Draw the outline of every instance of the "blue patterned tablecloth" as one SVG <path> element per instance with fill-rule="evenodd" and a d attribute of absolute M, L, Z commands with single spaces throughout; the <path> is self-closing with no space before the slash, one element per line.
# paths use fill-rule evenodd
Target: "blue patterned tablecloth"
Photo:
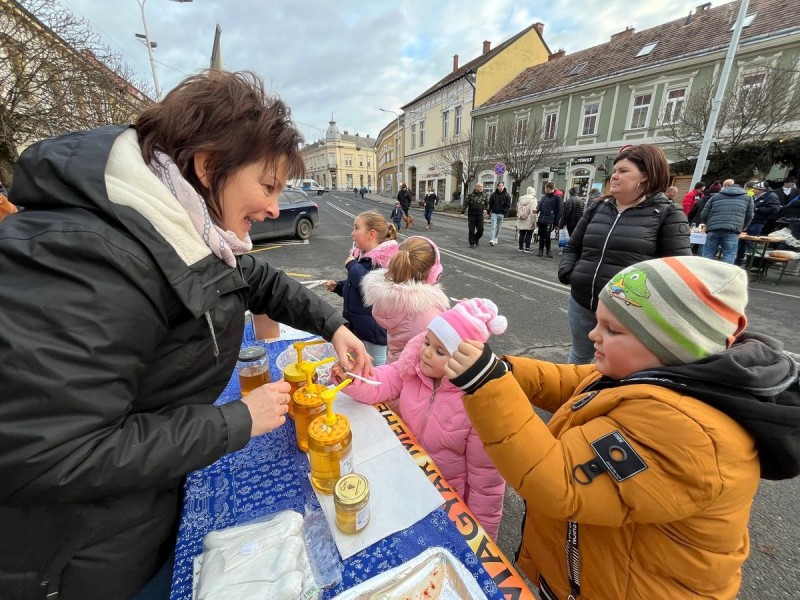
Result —
<path fill-rule="evenodd" d="M 192 596 L 193 558 L 202 552 L 202 539 L 210 531 L 226 528 L 288 509 L 303 513 L 307 503 L 319 510 L 319 505 L 308 478 L 309 466 L 307 456 L 296 448 L 294 422 L 289 419 L 286 424 L 272 432 L 252 439 L 244 449 L 225 456 L 210 466 L 187 475 L 181 520 L 176 545 L 171 600 L 190 600 Z M 490 600 L 504 597 L 446 513 L 440 507 L 411 527 L 381 540 L 343 562 L 343 580 L 337 587 L 324 591 L 323 598 L 327 599 L 380 573 L 410 560 L 427 548 L 437 546 L 445 547 L 471 571 Z M 277 341 L 265 344 L 270 358 L 273 381 L 282 377 L 275 367 L 275 358 L 294 341 Z M 218 401 L 222 403 L 240 398 L 238 378 L 234 375 Z M 245 345 L 254 343 L 246 335 Z"/>

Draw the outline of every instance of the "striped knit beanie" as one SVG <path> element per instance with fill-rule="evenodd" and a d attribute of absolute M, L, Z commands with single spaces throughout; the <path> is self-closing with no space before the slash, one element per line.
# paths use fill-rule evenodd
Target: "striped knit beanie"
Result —
<path fill-rule="evenodd" d="M 451 355 L 455 352 L 461 342 L 465 340 L 471 340 L 486 342 L 491 334 L 499 334 L 504 332 L 507 326 L 506 318 L 497 314 L 498 308 L 493 302 L 487 299 L 476 298 L 462 301 L 433 319 L 428 326 L 429 331 L 436 335 Z"/>
<path fill-rule="evenodd" d="M 600 293 L 600 300 L 619 322 L 629 330 L 666 365 L 688 364 L 729 348 L 748 323 L 744 311 L 748 300 L 747 273 L 739 267 L 718 261 L 693 256 L 655 259 L 634 264 L 614 276 Z"/>

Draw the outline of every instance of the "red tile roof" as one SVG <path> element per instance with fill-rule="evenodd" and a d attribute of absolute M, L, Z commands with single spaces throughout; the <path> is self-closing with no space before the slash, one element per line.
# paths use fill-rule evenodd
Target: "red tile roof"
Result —
<path fill-rule="evenodd" d="M 670 63 L 727 48 L 740 6 L 740 0 L 694 12 L 689 15 L 643 31 L 617 37 L 611 41 L 541 64 L 529 67 L 485 103 L 480 108 L 544 94 L 652 66 Z M 752 24 L 741 31 L 740 44 L 770 37 L 782 32 L 800 32 L 798 21 L 798 0 L 750 0 L 747 15 L 758 14 Z M 636 57 L 645 45 L 656 43 L 652 51 L 642 57 Z M 581 63 L 586 65 L 579 72 L 569 75 Z"/>

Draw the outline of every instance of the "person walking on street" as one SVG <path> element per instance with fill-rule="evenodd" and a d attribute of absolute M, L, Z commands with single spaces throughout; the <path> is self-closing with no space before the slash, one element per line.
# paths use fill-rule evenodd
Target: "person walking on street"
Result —
<path fill-rule="evenodd" d="M 399 230 L 404 214 L 401 206 L 399 201 L 397 201 L 390 215 L 390 219 L 395 226 L 395 228 Z"/>
<path fill-rule="evenodd" d="M 528 187 L 525 194 L 519 198 L 517 210 L 517 214 L 518 246 L 518 251 L 529 253 L 531 252 L 531 241 L 535 222 L 538 211 L 538 200 L 533 187 Z"/>
<path fill-rule="evenodd" d="M 722 255 L 721 261 L 731 264 L 735 261 L 738 243 L 739 235 L 749 224 L 753 217 L 754 212 L 752 199 L 743 188 L 735 184 L 733 179 L 724 180 L 722 190 L 709 199 L 702 211 L 701 221 L 706 224 L 706 242 L 703 248 L 703 257 L 711 259 L 715 258 L 719 250 Z"/>
<path fill-rule="evenodd" d="M 491 220 L 490 231 L 490 238 L 489 245 L 493 246 L 498 244 L 500 231 L 504 217 L 507 215 L 511 205 L 511 196 L 505 188 L 504 182 L 499 182 L 496 187 L 495 191 L 491 194 L 489 201 L 489 207 Z"/>
<path fill-rule="evenodd" d="M 555 185 L 551 182 L 547 182 L 545 189 L 545 196 L 541 199 L 538 209 L 538 222 L 539 251 L 537 256 L 542 257 L 545 250 L 547 258 L 553 258 L 551 251 L 551 233 L 556 225 L 559 221 L 561 212 L 561 198 L 555 194 Z"/>
<path fill-rule="evenodd" d="M 367 188 L 364 186 L 362 186 L 359 191 L 360 191 L 360 196 L 362 200 L 367 191 Z"/>
<path fill-rule="evenodd" d="M 569 196 L 564 203 L 562 214 L 559 224 L 559 228 L 566 226 L 568 234 L 571 236 L 574 229 L 584 212 L 584 202 L 577 194 L 577 188 L 572 187 L 569 191 Z"/>
<path fill-rule="evenodd" d="M 483 234 L 484 224 L 484 219 L 488 210 L 488 203 L 483 191 L 483 184 L 479 181 L 475 186 L 474 191 L 469 194 L 465 200 L 461 213 L 462 216 L 467 215 L 468 223 L 468 237 L 470 248 L 479 246 L 479 241 Z"/>
<path fill-rule="evenodd" d="M 411 193 L 408 189 L 406 183 L 402 183 L 399 191 L 397 197 L 397 199 L 400 203 L 402 209 L 404 213 L 404 219 L 406 224 L 406 228 L 410 227 L 409 226 L 410 214 L 410 210 L 412 199 Z"/>
<path fill-rule="evenodd" d="M 424 199 L 424 215 L 427 223 L 425 228 L 430 229 L 432 225 L 432 216 L 435 207 L 439 201 L 437 196 L 432 187 L 429 187 L 426 195 Z"/>

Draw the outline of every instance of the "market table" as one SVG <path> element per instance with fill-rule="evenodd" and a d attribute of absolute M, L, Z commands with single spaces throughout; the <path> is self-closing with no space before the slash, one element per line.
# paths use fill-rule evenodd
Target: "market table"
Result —
<path fill-rule="evenodd" d="M 783 241 L 781 238 L 766 236 L 755 236 L 742 233 L 739 237 L 740 241 L 748 242 L 752 250 L 748 255 L 746 270 L 750 275 L 756 257 L 760 259 L 759 265 L 755 275 L 755 282 L 762 280 L 766 275 L 769 262 L 764 259 L 767 251 L 769 243 L 777 243 Z"/>
<path fill-rule="evenodd" d="M 202 539 L 208 532 L 233 526 L 289 509 L 302 513 L 307 504 L 320 508 L 308 478 L 309 468 L 308 457 L 297 448 L 293 421 L 287 420 L 286 424 L 271 433 L 253 438 L 244 449 L 225 456 L 210 466 L 189 474 L 186 480 L 182 514 L 176 544 L 171 593 L 171 600 L 191 600 L 192 594 L 193 559 L 202 551 Z M 343 580 L 338 586 L 324 591 L 322 598 L 329 599 L 361 582 L 414 558 L 429 547 L 441 546 L 450 551 L 473 575 L 488 599 L 516 598 L 533 600 L 534 596 L 511 564 L 477 522 L 464 503 L 441 476 L 434 464 L 393 411 L 384 404 L 377 407 L 387 424 L 443 497 L 443 505 L 409 528 L 387 537 L 343 561 Z M 295 340 L 263 342 L 269 355 L 273 382 L 281 377 L 275 366 L 275 358 Z M 225 403 L 240 399 L 238 378 L 234 375 L 216 403 Z M 250 331 L 245 336 L 245 345 L 253 343 Z"/>

